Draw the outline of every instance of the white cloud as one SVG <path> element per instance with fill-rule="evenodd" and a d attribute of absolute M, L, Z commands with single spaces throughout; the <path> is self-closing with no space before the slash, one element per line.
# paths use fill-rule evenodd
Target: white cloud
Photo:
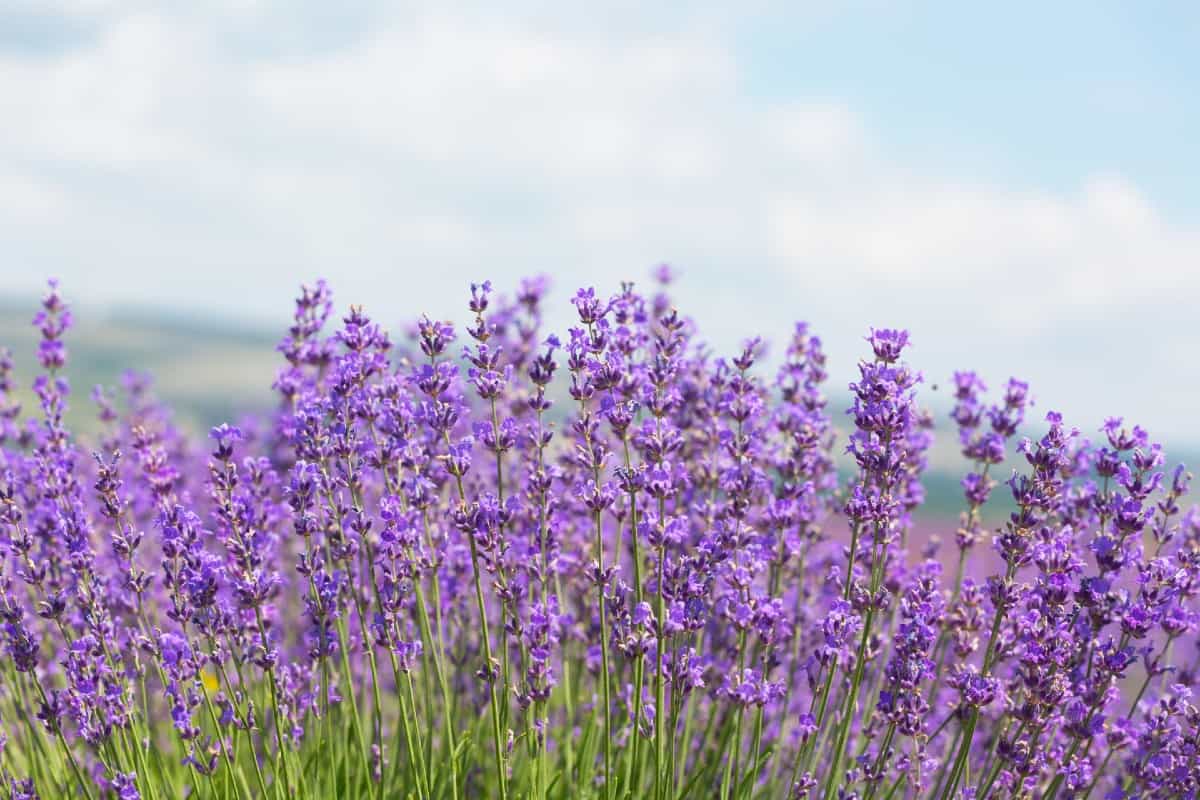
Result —
<path fill-rule="evenodd" d="M 723 342 L 758 329 L 782 337 L 792 317 L 811 316 L 830 333 L 835 356 L 849 361 L 860 349 L 854 336 L 872 322 L 913 325 L 920 359 L 933 375 L 976 362 L 1001 374 L 1023 371 L 1090 416 L 1130 407 L 1179 430 L 1185 423 L 1183 394 L 1200 388 L 1200 367 L 1176 363 L 1177 382 L 1151 402 L 1129 376 L 1116 385 L 1096 354 L 1128 354 L 1131 339 L 1194 333 L 1190 319 L 1200 298 L 1200 229 L 1167 221 L 1129 178 L 1101 171 L 1071 191 L 1014 188 L 896 162 L 881 131 L 835 97 L 755 98 L 747 90 L 745 69 L 720 13 L 642 17 L 633 5 L 603 25 L 549 7 L 499 15 L 484 5 L 454 13 L 435 3 L 390 14 L 357 4 L 345 24 L 296 14 L 292 4 L 223 3 L 218 15 L 62 2 L 62 13 L 95 25 L 94 35 L 57 55 L 0 52 L 0 116 L 13 122 L 0 128 L 0 228 L 10 251 L 0 289 L 30 288 L 41 273 L 55 272 L 90 299 L 217 305 L 239 314 L 285 309 L 292 284 L 315 274 L 329 274 L 346 298 L 369 298 L 396 319 L 430 303 L 446 306 L 467 276 L 507 279 L 538 270 L 607 286 L 664 258 L 686 267 L 682 295 Z M 1141 351 L 1135 371 L 1155 361 Z"/>

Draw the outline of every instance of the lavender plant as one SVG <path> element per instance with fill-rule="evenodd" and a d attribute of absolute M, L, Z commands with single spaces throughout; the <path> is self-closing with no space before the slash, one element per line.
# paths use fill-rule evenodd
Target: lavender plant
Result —
<path fill-rule="evenodd" d="M 991 405 L 979 375 L 956 373 L 951 421 L 964 458 L 962 515 L 947 553 L 917 527 L 934 418 L 919 404 L 922 375 L 907 364 L 907 332 L 870 330 L 845 422 L 829 408 L 822 341 L 799 323 L 773 376 L 760 368 L 765 346 L 756 338 L 729 359 L 715 356 L 669 299 L 665 268 L 648 295 L 627 284 L 608 297 L 586 288 L 572 298 L 577 323 L 559 336 L 543 331 L 544 280 L 525 281 L 509 300 L 484 283 L 470 287 L 465 327 L 422 317 L 398 344 L 356 306 L 338 321 L 325 283 L 302 289 L 273 384 L 279 404 L 270 418 L 213 428 L 207 440 L 186 436 L 140 375 L 93 394 L 99 435 L 76 437 L 66 424 L 69 309 L 53 282 L 38 314 L 37 407 L 27 413 L 14 401 L 13 358 L 0 353 L 0 781 L 8 798 L 534 798 L 784 800 L 1007 798 L 1195 798 L 1200 795 L 1200 713 L 1196 706 L 1200 512 L 1183 510 L 1189 478 L 1142 429 L 1112 418 L 1089 440 L 1053 412 L 1024 439 L 1029 387 L 1012 379 Z M 991 495 L 1005 476 L 1011 512 L 989 511 Z"/>

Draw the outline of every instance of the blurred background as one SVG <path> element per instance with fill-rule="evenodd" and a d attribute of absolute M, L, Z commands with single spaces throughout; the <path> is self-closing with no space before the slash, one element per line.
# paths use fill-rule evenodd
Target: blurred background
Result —
<path fill-rule="evenodd" d="M 87 389 L 115 382 L 126 366 L 148 371 L 187 423 L 197 427 L 265 405 L 296 286 L 323 275 L 341 304 L 358 303 L 394 329 L 423 312 L 463 322 L 468 283 L 489 278 L 504 292 L 528 274 L 552 277 L 552 326 L 570 324 L 569 296 L 580 284 L 615 292 L 621 280 L 648 281 L 653 264 L 669 261 L 680 275 L 673 294 L 718 351 L 728 353 L 754 333 L 782 345 L 797 319 L 809 320 L 827 343 L 834 408 L 842 407 L 868 325 L 910 328 L 912 363 L 927 375 L 926 401 L 944 415 L 952 370 L 976 368 L 995 390 L 1011 375 L 1030 381 L 1040 415 L 1052 407 L 1090 436 L 1110 414 L 1141 424 L 1170 448 L 1172 464 L 1198 451 L 1200 272 L 1200 7 L 1193 3 L 1017 2 L 990 6 L 947 2 L 749 3 L 408 3 L 208 0 L 189 3 L 9 0 L 0 6 L 0 342 L 13 348 L 26 389 L 35 340 L 28 324 L 47 276 L 58 276 L 77 316 L 70 341 L 76 414 L 88 415 Z M 953 508 L 961 469 L 943 416 L 932 481 Z"/>

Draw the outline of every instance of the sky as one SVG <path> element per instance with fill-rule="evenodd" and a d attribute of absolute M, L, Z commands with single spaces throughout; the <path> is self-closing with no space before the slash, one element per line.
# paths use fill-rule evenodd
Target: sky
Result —
<path fill-rule="evenodd" d="M 781 344 L 799 318 L 810 321 L 828 345 L 834 383 L 851 381 L 868 326 L 910 328 L 913 364 L 944 387 L 954 369 L 975 368 L 997 389 L 1011 374 L 1029 380 L 1041 410 L 1056 408 L 1087 433 L 1115 414 L 1172 441 L 1199 444 L 1200 194 L 1200 7 L 1193 3 L 743 2 L 739 3 L 357 2 L 197 0 L 189 3 L 6 0 L 0 11 L 0 298 L 33 297 L 47 276 L 57 276 L 83 309 L 137 308 L 280 327 L 298 283 L 324 275 L 342 303 L 360 302 L 379 319 L 396 323 L 424 312 L 464 320 L 467 284 L 489 277 L 501 290 L 539 272 L 554 279 L 555 324 L 567 325 L 570 291 L 583 284 L 614 292 L 622 280 L 646 281 L 656 262 L 675 265 L 679 306 L 724 353 L 755 333 Z"/>

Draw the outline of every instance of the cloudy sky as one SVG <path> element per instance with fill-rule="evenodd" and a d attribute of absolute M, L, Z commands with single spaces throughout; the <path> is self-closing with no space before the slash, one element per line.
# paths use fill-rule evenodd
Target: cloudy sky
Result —
<path fill-rule="evenodd" d="M 1011 373 L 1030 379 L 1042 407 L 1062 407 L 1079 427 L 1094 431 L 1105 414 L 1123 414 L 1172 439 L 1200 442 L 1196 397 L 1200 390 L 1200 102 L 1200 11 L 1194 3 L 1005 3 L 815 3 L 570 3 L 139 2 L 6 0 L 0 11 L 0 297 L 28 296 L 54 274 L 87 309 L 134 305 L 264 324 L 280 324 L 298 281 L 326 275 L 343 302 L 362 302 L 386 321 L 458 309 L 467 282 L 489 277 L 503 287 L 532 272 L 554 276 L 561 305 L 576 284 L 609 289 L 665 260 L 680 271 L 679 302 L 725 350 L 753 332 L 782 340 L 795 319 L 810 319 L 826 337 L 839 382 L 849 378 L 867 326 L 901 325 L 914 331 L 913 362 L 942 384 L 954 368 L 976 366 L 997 385 Z"/>

